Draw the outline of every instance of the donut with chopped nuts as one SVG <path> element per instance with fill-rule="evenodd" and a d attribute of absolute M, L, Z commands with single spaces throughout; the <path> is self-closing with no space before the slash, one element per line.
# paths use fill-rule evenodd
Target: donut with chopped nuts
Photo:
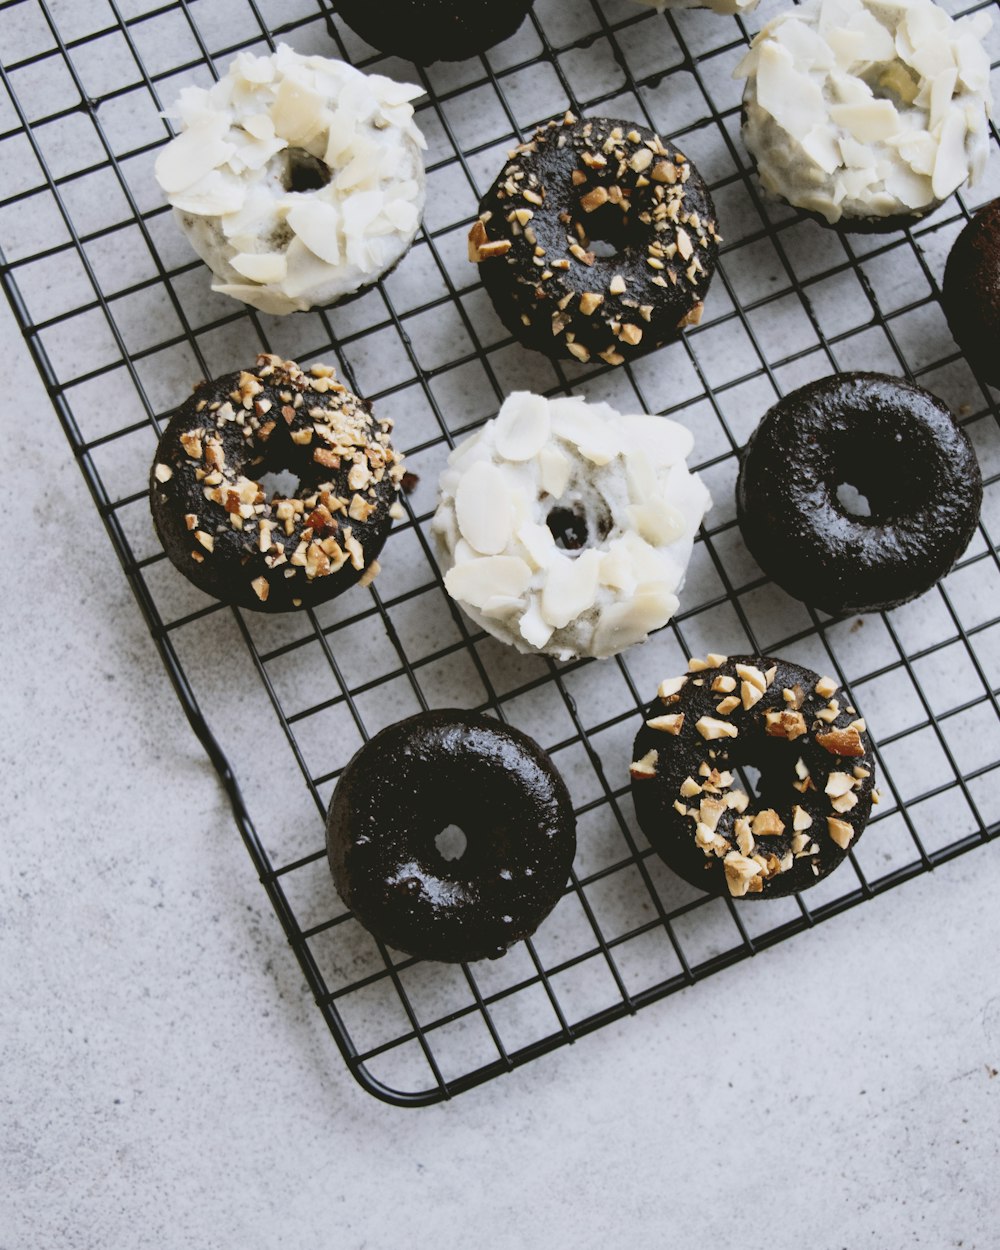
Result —
<path fill-rule="evenodd" d="M 319 364 L 304 372 L 295 362 L 262 353 L 253 368 L 201 383 L 169 422 L 158 445 L 150 479 L 150 503 L 156 530 L 171 561 L 193 584 L 222 601 L 270 614 L 322 603 L 357 583 L 368 584 L 378 572 L 377 558 L 394 519 L 403 513 L 397 498 L 403 468 L 390 442 L 391 421 L 374 417 L 370 405 L 335 380 L 333 368 Z M 267 495 L 261 480 L 266 474 L 283 470 L 296 474 L 300 482 L 294 493 Z"/>
<path fill-rule="evenodd" d="M 955 20 L 933 0 L 809 0 L 781 11 L 760 30 L 734 74 L 747 80 L 743 99 L 742 136 L 766 191 L 822 221 L 848 231 L 881 232 L 905 228 L 928 215 L 967 181 L 974 183 L 984 172 L 990 153 L 990 58 L 982 42 L 992 23 L 984 12 Z"/>
<path fill-rule="evenodd" d="M 705 659 L 691 659 L 688 674 L 663 680 L 632 747 L 631 786 L 638 822 L 658 854 L 683 879 L 706 892 L 737 897 L 778 897 L 806 889 L 831 873 L 844 859 L 865 828 L 872 804 L 877 802 L 874 755 L 866 725 L 835 680 L 788 661 L 753 656 L 731 657 L 711 654 Z M 760 772 L 755 794 L 742 771 L 750 767 Z"/>
<path fill-rule="evenodd" d="M 512 36 L 520 27 L 534 0 L 387 0 L 374 4 L 369 0 L 337 0 L 336 13 L 360 37 L 383 53 L 400 56 L 419 65 L 428 65 L 440 60 L 455 61 L 473 56 Z"/>
<path fill-rule="evenodd" d="M 815 381 L 786 396 L 769 410 L 749 439 L 742 457 L 736 492 L 738 518 L 746 545 L 765 573 L 792 596 L 833 614 L 893 608 L 924 593 L 946 574 L 968 544 L 976 528 L 982 499 L 982 477 L 972 445 L 946 406 L 934 395 L 901 379 L 874 373 L 847 373 Z M 843 495 L 848 485 L 864 496 L 870 515 Z"/>
<path fill-rule="evenodd" d="M 359 922 L 390 947 L 424 958 L 454 963 L 501 957 L 514 942 L 530 936 L 553 908 L 566 888 L 576 847 L 575 818 L 567 788 L 546 753 L 524 733 L 488 717 L 458 710 L 423 711 L 383 730 L 357 752 L 340 777 L 327 816 L 327 853 L 336 888 Z M 456 857 L 439 842 L 440 834 L 455 826 L 464 834 L 465 846 Z"/>
<path fill-rule="evenodd" d="M 578 120 L 570 113 L 538 130 L 530 141 L 515 149 L 484 199 L 469 237 L 469 257 L 479 265 L 482 280 L 505 327 L 521 342 L 548 355 L 618 365 L 675 339 L 686 326 L 698 324 L 720 244 L 712 197 L 693 164 L 670 143 L 648 129 L 626 121 L 592 118 Z"/>

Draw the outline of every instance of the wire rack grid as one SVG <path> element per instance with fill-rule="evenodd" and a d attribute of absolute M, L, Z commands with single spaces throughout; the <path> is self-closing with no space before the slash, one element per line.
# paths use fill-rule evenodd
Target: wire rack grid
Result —
<path fill-rule="evenodd" d="M 974 207 L 1000 191 L 1000 160 L 974 194 L 951 199 L 926 225 L 893 236 L 842 236 L 762 200 L 739 142 L 739 89 L 730 76 L 749 36 L 742 21 L 695 10 L 655 14 L 622 0 L 540 0 L 517 36 L 483 56 L 423 71 L 362 46 L 320 0 L 0 0 L 0 278 L 186 714 L 222 779 L 253 863 L 349 1069 L 372 1094 L 408 1106 L 440 1101 L 589 1033 L 995 837 L 1000 826 L 1000 427 L 993 398 L 956 351 L 940 312 L 939 279 L 949 246 Z M 666 630 L 614 661 L 562 663 L 515 654 L 474 629 L 447 598 L 426 535 L 438 470 L 454 441 L 493 413 L 514 387 L 606 399 L 623 409 L 666 413 L 690 426 L 715 505 L 697 542 L 680 613 Z M 214 296 L 156 191 L 151 164 L 170 131 L 160 115 L 184 82 L 209 82 L 239 49 L 268 50 L 278 39 L 424 84 L 417 120 L 428 137 L 428 211 L 422 233 L 396 274 L 350 305 L 279 320 Z M 245 365 L 262 348 L 309 362 L 334 358 L 347 381 L 391 417 L 417 483 L 387 546 L 377 584 L 295 617 L 261 618 L 211 602 L 180 577 L 159 550 L 149 519 L 145 480 L 158 431 L 195 380 Z M 486 710 L 532 734 L 547 748 L 569 784 L 578 817 L 579 851 L 565 896 L 535 936 L 498 961 L 463 968 L 422 963 L 388 950 L 359 927 L 337 898 L 324 862 L 322 818 L 338 774 L 356 748 L 386 724 L 421 708 L 452 705 Z M 633 822 L 626 765 L 640 710 L 658 680 L 705 650 L 781 654 L 837 676 L 877 735 L 883 806 L 846 866 L 804 896 L 761 904 L 702 897 L 664 869 Z M 710 181 L 726 243 L 702 324 L 675 344 L 622 369 L 554 364 L 513 344 L 496 318 L 463 252 L 478 200 L 511 145 L 564 109 L 637 119 L 676 139 Z M 915 379 L 949 400 L 978 448 L 986 485 L 981 529 L 954 571 L 926 597 L 891 613 L 838 620 L 805 608 L 768 584 L 742 546 L 731 501 L 739 447 L 775 397 L 812 378 L 849 368 L 876 368 Z M 764 0 L 755 26 L 779 7 Z"/>

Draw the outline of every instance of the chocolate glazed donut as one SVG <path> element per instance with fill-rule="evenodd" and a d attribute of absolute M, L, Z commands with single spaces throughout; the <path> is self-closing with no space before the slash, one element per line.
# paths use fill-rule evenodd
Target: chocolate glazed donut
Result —
<path fill-rule="evenodd" d="M 530 936 L 552 909 L 565 889 L 575 851 L 575 820 L 568 791 L 546 754 L 527 736 L 490 718 L 456 710 L 418 713 L 381 731 L 352 758 L 340 778 L 326 820 L 328 858 L 337 889 L 360 923 L 389 946 L 421 958 L 458 962 L 501 957 L 512 943 Z M 447 859 L 437 847 L 438 835 L 455 824 L 466 834 L 466 848 L 457 858 Z"/>
<path fill-rule="evenodd" d="M 738 517 L 746 545 L 764 572 L 790 595 L 830 613 L 868 612 L 898 606 L 925 592 L 947 572 L 969 543 L 977 523 L 982 497 L 982 479 L 973 447 L 946 406 L 932 394 L 903 380 L 875 373 L 848 373 L 810 383 L 782 399 L 764 416 L 744 450 L 736 490 Z M 851 485 L 867 499 L 871 515 L 852 514 L 838 496 L 842 487 Z"/>
<path fill-rule="evenodd" d="M 636 123 L 604 118 L 577 118 L 570 113 L 536 132 L 530 141 L 515 149 L 484 199 L 469 238 L 469 258 L 479 264 L 483 282 L 506 328 L 525 345 L 555 357 L 572 357 L 584 363 L 595 357 L 615 366 L 676 339 L 686 326 L 698 324 L 716 262 L 719 242 L 713 199 L 694 165 L 668 141 Z"/>
<path fill-rule="evenodd" d="M 695 887 L 713 893 L 752 898 L 780 897 L 810 887 L 836 869 L 862 834 L 877 796 L 874 789 L 875 759 L 866 724 L 832 679 L 780 658 L 712 655 L 690 659 L 688 674 L 663 680 L 635 740 L 631 768 L 632 790 L 638 822 L 655 850 L 675 872 Z M 757 768 L 760 778 L 752 791 L 746 781 L 745 769 Z"/>
<path fill-rule="evenodd" d="M 336 0 L 335 11 L 363 40 L 385 53 L 400 56 L 423 66 L 439 60 L 461 60 L 483 51 L 512 36 L 520 26 L 534 0 L 382 0 L 381 4 L 367 0 Z"/>

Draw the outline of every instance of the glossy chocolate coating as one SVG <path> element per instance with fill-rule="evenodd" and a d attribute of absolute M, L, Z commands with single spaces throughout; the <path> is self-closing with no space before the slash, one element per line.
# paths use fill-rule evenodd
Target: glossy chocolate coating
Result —
<path fill-rule="evenodd" d="M 986 382 L 994 386 L 1000 385 L 1000 200 L 994 200 L 979 210 L 958 236 L 948 256 L 942 287 L 942 304 L 952 335 L 972 366 Z"/>
<path fill-rule="evenodd" d="M 790 662 L 767 657 L 731 656 L 722 665 L 691 674 L 669 703 L 657 698 L 647 707 L 633 747 L 633 761 L 653 750 L 657 753 L 655 776 L 632 778 L 632 791 L 638 822 L 657 853 L 678 875 L 697 888 L 720 895 L 729 894 L 723 858 L 711 851 L 707 854 L 696 842 L 697 817 L 677 811 L 677 802 L 696 814 L 703 798 L 724 797 L 725 792 L 682 797 L 681 788 L 687 777 L 703 784 L 702 765 L 735 774 L 731 789 L 743 789 L 738 770 L 742 765 L 759 769 L 758 792 L 746 814 L 768 808 L 777 812 L 785 827 L 783 834 L 757 838 L 754 850 L 766 856 L 787 856 L 794 836 L 792 808 L 797 805 L 813 819 L 806 832 L 819 853 L 795 857 L 791 867 L 768 877 L 759 893 L 746 893 L 747 898 L 779 897 L 809 888 L 837 868 L 860 837 L 869 818 L 875 777 L 875 759 L 867 732 L 857 734 L 864 753 L 850 758 L 830 753 L 817 738 L 857 720 L 856 710 L 848 711 L 843 693 L 835 695 L 841 707 L 836 717 L 826 722 L 816 716 L 829 702 L 814 691 L 820 675 Z M 723 717 L 717 709 L 725 694 L 711 689 L 713 680 L 726 676 L 736 679 L 735 696 L 741 695 L 736 665 L 752 665 L 764 673 L 776 665 L 775 678 L 757 703 L 747 710 L 742 704 Z M 808 731 L 792 740 L 767 734 L 767 712 L 788 712 L 792 707 L 782 694 L 785 689 L 802 692 L 800 711 Z M 824 789 L 831 772 L 852 773 L 859 766 L 870 775 L 856 779 L 856 806 L 845 812 L 836 811 Z M 738 730 L 737 737 L 706 740 L 695 727 L 702 717 L 731 722 Z M 684 714 L 683 728 L 676 735 L 653 728 L 644 722 L 665 714 Z M 848 848 L 842 848 L 828 833 L 827 816 L 844 821 L 854 830 Z M 722 815 L 715 830 L 737 849 L 733 826 L 739 813 L 730 807 Z M 812 786 L 802 791 L 794 787 L 798 759 L 808 768 Z"/>
<path fill-rule="evenodd" d="M 946 406 L 929 392 L 900 379 L 873 373 L 848 373 L 821 379 L 785 396 L 764 416 L 743 452 L 736 492 L 738 516 L 745 543 L 765 573 L 792 596 L 834 614 L 888 609 L 919 596 L 947 573 L 973 536 L 982 499 L 982 479 L 972 446 Z M 868 500 L 871 516 L 850 514 L 838 499 L 838 487 L 850 483 Z"/>
<path fill-rule="evenodd" d="M 427 65 L 439 60 L 462 60 L 483 51 L 512 36 L 520 26 L 534 0 L 342 0 L 338 0 L 334 10 L 363 40 L 384 53 L 396 55 L 421 65 Z"/>
<path fill-rule="evenodd" d="M 506 329 L 525 345 L 553 357 L 572 357 L 583 348 L 594 359 L 607 352 L 628 361 L 677 338 L 691 316 L 696 323 L 713 274 L 718 252 L 715 209 L 708 189 L 692 162 L 646 127 L 621 119 L 588 118 L 550 123 L 513 155 L 479 205 L 488 242 L 510 242 L 508 252 L 479 262 L 482 280 Z M 584 204 L 595 194 L 621 194 L 621 204 L 608 201 L 589 211 Z M 532 213 L 526 229 L 508 218 L 520 208 Z M 678 225 L 686 238 L 681 252 L 673 242 Z M 673 182 L 658 181 L 660 164 L 668 167 Z M 603 255 L 590 240 L 605 240 L 612 253 Z M 664 247 L 663 255 L 650 257 L 649 245 Z M 524 198 L 525 188 L 538 195 L 540 204 Z M 586 260 L 568 248 L 576 243 Z"/>
<path fill-rule="evenodd" d="M 575 850 L 575 819 L 567 788 L 546 754 L 528 736 L 493 719 L 457 710 L 423 712 L 385 728 L 357 752 L 341 775 L 330 806 L 327 823 L 327 852 L 336 887 L 361 924 L 391 947 L 422 958 L 458 962 L 500 957 L 512 943 L 530 936 L 555 905 L 566 886 Z M 438 850 L 434 839 L 452 824 L 463 830 L 468 843 L 460 858 L 448 861 Z"/>

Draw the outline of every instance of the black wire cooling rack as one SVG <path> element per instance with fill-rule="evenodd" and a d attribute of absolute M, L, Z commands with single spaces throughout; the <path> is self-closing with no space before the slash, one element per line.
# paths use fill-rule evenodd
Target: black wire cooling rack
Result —
<path fill-rule="evenodd" d="M 0 278 L 186 714 L 221 777 L 252 860 L 350 1072 L 379 1098 L 412 1106 L 442 1100 L 584 1035 L 991 839 L 1000 827 L 1000 560 L 1000 427 L 992 398 L 956 352 L 940 311 L 938 281 L 949 246 L 974 206 L 1000 192 L 1000 159 L 994 156 L 987 182 L 906 234 L 844 237 L 761 201 L 739 140 L 739 86 L 730 76 L 748 38 L 743 22 L 697 10 L 658 15 L 623 0 L 541 0 L 516 37 L 480 58 L 421 71 L 360 45 L 319 0 L 0 0 Z M 517 654 L 473 629 L 446 597 L 425 535 L 438 471 L 455 438 L 493 413 L 514 387 L 606 398 L 622 409 L 667 413 L 690 426 L 715 505 L 696 547 L 680 615 L 651 641 L 612 661 L 563 664 Z M 265 50 L 279 39 L 425 85 L 417 120 L 429 138 L 426 225 L 402 267 L 376 290 L 343 308 L 274 320 L 214 295 L 156 192 L 151 163 L 170 132 L 159 114 L 186 81 L 205 82 L 241 48 Z M 245 365 L 264 347 L 307 362 L 335 359 L 347 381 L 392 417 L 418 483 L 386 548 L 380 580 L 312 613 L 265 619 L 215 604 L 184 581 L 161 554 L 149 521 L 145 481 L 160 425 L 197 379 Z M 566 895 L 535 937 L 497 962 L 464 967 L 422 964 L 381 947 L 342 908 L 325 867 L 322 817 L 338 773 L 361 741 L 412 710 L 451 704 L 488 710 L 535 735 L 567 778 L 578 814 L 580 848 Z M 680 342 L 621 370 L 555 365 L 510 342 L 464 257 L 467 227 L 505 152 L 539 121 L 568 109 L 639 119 L 676 139 L 710 180 L 726 242 L 703 322 Z M 706 650 L 782 654 L 836 676 L 877 735 L 883 805 L 845 867 L 802 897 L 759 904 L 701 897 L 663 868 L 634 824 L 626 772 L 639 710 L 659 679 Z M 811 378 L 852 367 L 881 369 L 916 379 L 951 402 L 977 447 L 986 484 L 982 526 L 954 572 L 920 601 L 890 613 L 836 620 L 806 609 L 768 584 L 741 545 L 732 502 L 737 450 L 774 397 Z M 752 20 L 756 26 L 780 6 L 765 2 Z"/>

